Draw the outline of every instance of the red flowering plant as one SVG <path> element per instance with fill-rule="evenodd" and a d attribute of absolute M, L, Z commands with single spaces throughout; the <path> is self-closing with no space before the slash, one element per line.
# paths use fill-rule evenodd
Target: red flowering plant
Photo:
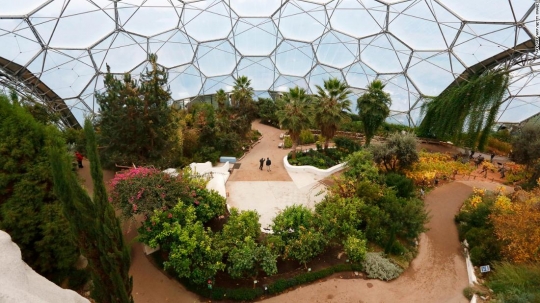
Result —
<path fill-rule="evenodd" d="M 180 202 L 186 205 L 193 205 L 196 209 L 196 213 L 199 220 L 205 222 L 217 215 L 221 215 L 225 209 L 225 199 L 216 192 L 206 190 L 205 187 L 207 181 L 198 177 L 191 176 L 189 171 L 183 171 L 176 177 L 160 171 L 154 168 L 140 167 L 130 169 L 116 174 L 115 178 L 111 182 L 112 190 L 109 198 L 115 207 L 121 210 L 124 218 L 133 218 L 136 214 L 141 214 L 148 218 L 156 210 L 161 210 L 165 211 L 174 207 Z"/>

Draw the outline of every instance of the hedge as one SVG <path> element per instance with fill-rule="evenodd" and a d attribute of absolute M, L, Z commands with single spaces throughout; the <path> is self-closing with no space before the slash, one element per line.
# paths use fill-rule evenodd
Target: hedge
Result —
<path fill-rule="evenodd" d="M 283 279 L 279 279 L 268 285 L 267 293 L 262 289 L 262 285 L 259 285 L 255 288 L 233 288 L 213 287 L 213 289 L 208 289 L 207 285 L 197 285 L 186 279 L 179 279 L 182 284 L 189 290 L 201 296 L 214 300 L 221 300 L 252 301 L 264 295 L 276 295 L 283 292 L 288 289 L 304 284 L 313 282 L 339 272 L 352 271 L 362 271 L 362 266 L 359 264 L 348 264 L 340 264 L 318 271 L 303 273 L 291 278 Z M 155 259 L 161 268 L 162 266 L 162 261 L 159 257 Z M 154 257 L 160 254 L 153 254 Z"/>

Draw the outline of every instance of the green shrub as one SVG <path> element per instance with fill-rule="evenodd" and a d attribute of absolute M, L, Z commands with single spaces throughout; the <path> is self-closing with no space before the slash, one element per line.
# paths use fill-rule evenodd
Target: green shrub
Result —
<path fill-rule="evenodd" d="M 300 143 L 303 144 L 312 144 L 316 141 L 311 131 L 307 130 L 302 130 L 300 134 Z"/>
<path fill-rule="evenodd" d="M 364 260 L 367 251 L 366 244 L 366 240 L 364 239 L 360 239 L 356 237 L 352 236 L 348 236 L 344 244 L 344 248 L 350 260 L 354 262 L 360 262 Z"/>
<path fill-rule="evenodd" d="M 415 192 L 414 185 L 413 181 L 405 176 L 400 174 L 394 173 L 389 173 L 385 175 L 385 182 L 388 187 L 393 187 L 396 192 L 396 196 L 406 198 L 413 197 Z"/>
<path fill-rule="evenodd" d="M 378 253 L 371 252 L 366 254 L 365 260 L 362 264 L 369 278 L 374 278 L 387 281 L 391 280 L 396 278 L 402 273 L 403 269 L 393 263 L 388 259 L 384 258 L 382 254 Z"/>
<path fill-rule="evenodd" d="M 346 137 L 334 137 L 333 140 L 335 143 L 337 148 L 342 150 L 348 154 L 350 154 L 357 151 L 361 149 L 361 147 L 359 143 L 354 140 L 351 139 Z"/>
<path fill-rule="evenodd" d="M 284 137 L 284 148 L 291 148 L 293 144 L 292 140 L 291 138 L 287 136 L 288 137 Z"/>

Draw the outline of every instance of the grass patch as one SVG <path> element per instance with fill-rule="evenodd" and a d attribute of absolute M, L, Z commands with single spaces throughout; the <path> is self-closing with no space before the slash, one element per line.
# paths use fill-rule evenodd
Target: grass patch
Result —
<path fill-rule="evenodd" d="M 540 302 L 540 264 L 511 264 L 507 262 L 500 262 L 493 265 L 494 270 L 487 283 L 488 287 L 493 290 L 496 297 L 500 302 L 509 303 L 519 303 L 523 302 L 538 303 Z"/>

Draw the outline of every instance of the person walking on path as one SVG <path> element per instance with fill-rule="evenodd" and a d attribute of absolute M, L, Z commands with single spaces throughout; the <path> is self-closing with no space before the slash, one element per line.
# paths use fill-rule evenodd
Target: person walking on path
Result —
<path fill-rule="evenodd" d="M 266 163 L 267 171 L 271 171 L 271 160 L 268 158 L 267 157 Z"/>
<path fill-rule="evenodd" d="M 495 156 L 495 153 L 492 152 L 490 156 L 491 159 L 490 160 L 491 163 L 493 163 L 493 160 Z"/>
<path fill-rule="evenodd" d="M 262 170 L 263 170 L 263 168 L 265 160 L 266 159 L 262 158 L 259 160 L 260 164 L 259 169 Z"/>
<path fill-rule="evenodd" d="M 77 160 L 78 166 L 79 168 L 83 168 L 83 164 L 82 163 L 83 159 L 83 155 L 81 155 L 77 150 L 75 153 L 75 156 Z"/>

